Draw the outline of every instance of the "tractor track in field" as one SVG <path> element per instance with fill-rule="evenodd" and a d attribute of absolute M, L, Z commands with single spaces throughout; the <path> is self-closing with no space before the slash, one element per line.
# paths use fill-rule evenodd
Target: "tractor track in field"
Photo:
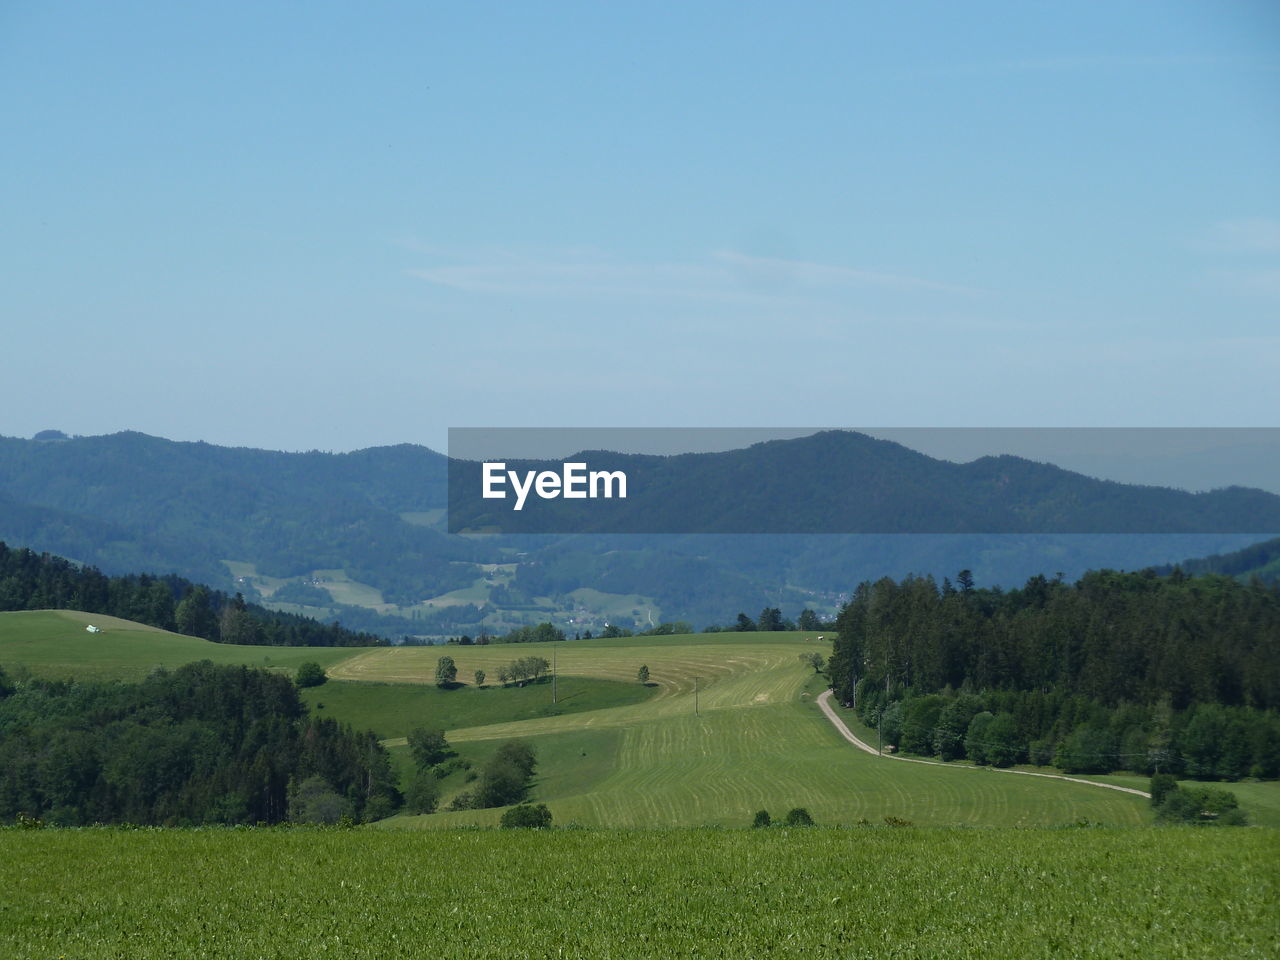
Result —
<path fill-rule="evenodd" d="M 872 755 L 905 762 L 923 764 L 965 770 L 990 770 L 997 772 L 1060 780 L 1099 787 L 1136 795 L 1150 799 L 1150 793 L 1134 788 L 1088 780 L 1059 774 L 1050 774 L 1001 768 L 957 765 L 945 762 L 887 754 L 883 754 L 856 736 L 836 713 L 830 702 L 834 691 L 826 690 L 816 700 L 819 707 L 841 736 L 857 748 Z"/>

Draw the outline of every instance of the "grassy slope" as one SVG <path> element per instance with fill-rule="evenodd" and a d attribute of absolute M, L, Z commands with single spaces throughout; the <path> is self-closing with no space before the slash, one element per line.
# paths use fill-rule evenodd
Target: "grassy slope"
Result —
<path fill-rule="evenodd" d="M 552 704 L 552 687 L 548 680 L 522 687 L 489 684 L 478 690 L 473 683 L 445 691 L 429 683 L 376 683 L 336 680 L 303 691 L 304 700 L 313 707 L 322 704 L 322 711 L 360 729 L 373 729 L 381 738 L 402 738 L 414 727 L 436 727 L 447 730 L 622 706 L 643 701 L 651 695 L 651 690 L 639 684 L 580 677 L 562 677 L 557 685 L 557 702 Z"/>
<path fill-rule="evenodd" d="M 415 724 L 444 726 L 463 757 L 478 765 L 501 741 L 518 736 L 532 739 L 541 759 L 533 796 L 550 804 L 557 821 L 610 826 L 745 824 L 761 806 L 779 816 L 792 806 L 805 806 L 822 823 L 849 824 L 892 816 L 931 825 L 1057 825 L 1082 819 L 1113 824 L 1140 824 L 1150 817 L 1143 799 L 1083 785 L 995 775 L 982 769 L 949 769 L 897 762 L 864 755 L 841 740 L 812 703 L 822 684 L 797 656 L 819 647 L 803 634 L 728 634 L 449 648 L 463 678 L 482 667 L 493 678 L 504 663 L 534 654 L 557 659 L 563 703 L 551 709 L 547 683 L 516 689 L 438 691 L 432 683 L 440 648 L 272 648 L 220 645 L 97 616 L 53 611 L 0 614 L 0 664 L 26 663 L 37 674 L 139 677 L 156 667 L 203 659 L 292 670 L 305 659 L 324 664 L 336 681 L 306 693 L 307 700 L 354 726 L 380 731 L 403 770 L 409 761 L 401 736 Z M 469 811 L 392 819 L 389 827 L 438 827 L 497 822 L 498 811 Z M 1242 784 L 1237 792 L 1257 823 L 1272 823 L 1280 812 L 1271 784 Z M 461 771 L 444 782 L 445 798 L 469 786 Z M 641 663 L 650 667 L 652 688 L 641 688 L 634 678 Z M 83 624 L 92 621 L 107 628 L 101 635 L 84 633 Z M 695 675 L 700 716 L 693 714 Z"/>
<path fill-rule="evenodd" d="M 252 665 L 292 671 L 303 661 L 313 661 L 327 667 L 353 655 L 350 648 L 240 646 L 217 643 L 171 633 L 126 620 L 75 611 L 26 611 L 0 613 L 0 665 L 10 668 L 21 663 L 37 675 L 52 677 L 89 677 L 103 679 L 140 679 L 157 667 L 175 667 L 188 662 L 207 659 L 219 663 Z M 86 633 L 85 626 L 91 623 L 104 629 L 101 634 Z"/>
<path fill-rule="evenodd" d="M 0 956 L 99 959 L 122 957 L 311 958 L 525 957 L 664 958 L 668 957 L 1013 960 L 1066 957 L 1271 958 L 1280 947 L 1275 911 L 1280 843 L 1274 830 L 1030 830 L 818 829 L 803 830 L 466 832 L 394 834 L 363 830 L 0 831 Z"/>
<path fill-rule="evenodd" d="M 470 759 L 470 747 L 518 736 L 531 738 L 541 759 L 534 797 L 549 804 L 557 821 L 610 826 L 647 826 L 749 823 L 754 811 L 764 806 L 779 816 L 792 806 L 805 806 L 820 822 L 846 824 L 893 815 L 922 824 L 1061 824 L 1078 820 L 1137 825 L 1150 817 L 1142 799 L 1082 785 L 996 775 L 984 770 L 956 770 L 888 761 L 860 753 L 842 741 L 812 703 L 822 684 L 797 656 L 818 647 L 803 634 L 720 635 L 588 641 L 563 644 L 452 648 L 461 676 L 480 666 L 492 673 L 515 656 L 556 653 L 561 674 L 627 680 L 645 663 L 659 691 L 652 700 L 627 706 L 450 730 L 450 738 Z M 365 651 L 335 668 L 335 676 L 379 680 L 433 678 L 438 649 L 409 648 Z M 387 820 L 388 827 L 435 827 L 495 823 L 499 811 L 466 811 Z M 693 715 L 693 676 L 699 676 L 699 715 Z"/>

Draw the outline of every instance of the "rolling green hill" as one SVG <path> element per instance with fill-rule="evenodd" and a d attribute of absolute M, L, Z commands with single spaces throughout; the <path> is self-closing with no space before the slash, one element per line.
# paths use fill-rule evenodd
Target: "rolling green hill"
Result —
<path fill-rule="evenodd" d="M 779 815 L 794 806 L 806 806 L 820 823 L 849 825 L 891 817 L 932 825 L 1055 825 L 1082 820 L 1132 826 L 1150 820 L 1143 799 L 1093 786 L 889 761 L 861 753 L 842 740 L 813 703 L 825 684 L 798 655 L 828 650 L 815 636 L 798 633 L 693 635 L 539 644 L 364 649 L 234 647 L 66 611 L 0 614 L 0 661 L 8 670 L 21 663 L 38 675 L 136 678 L 155 668 L 200 659 L 292 670 L 305 659 L 323 663 L 334 680 L 307 693 L 309 702 L 334 719 L 378 730 L 404 767 L 408 754 L 399 737 L 412 726 L 442 726 L 463 757 L 479 764 L 505 739 L 528 738 L 540 757 L 532 797 L 549 805 L 558 823 L 609 826 L 745 825 L 760 807 Z M 433 685 L 436 660 L 447 652 L 465 679 L 478 667 L 494 678 L 504 662 L 533 654 L 557 661 L 559 704 L 552 704 L 549 682 L 514 688 L 438 690 Z M 386 827 L 431 828 L 497 823 L 498 810 L 392 817 Z M 445 801 L 468 785 L 461 771 L 444 781 Z M 650 668 L 649 688 L 635 680 L 641 664 Z M 100 635 L 85 632 L 87 621 L 104 627 Z"/>
<path fill-rule="evenodd" d="M 327 667 L 350 656 L 349 648 L 311 647 L 271 647 L 224 644 L 176 634 L 118 618 L 75 611 L 41 611 L 0 612 L 0 666 L 10 669 L 22 665 L 37 675 L 53 678 L 80 677 L 135 680 L 145 676 L 157 667 L 171 668 L 200 659 L 222 664 L 242 664 L 293 672 L 301 662 L 312 661 Z M 102 629 L 97 635 L 85 630 L 90 623 Z"/>
<path fill-rule="evenodd" d="M 1280 538 L 1273 538 L 1227 554 L 1216 554 L 1207 557 L 1187 559 L 1178 565 L 1184 572 L 1190 574 L 1219 573 L 1245 581 L 1256 577 L 1267 583 L 1280 583 Z M 1169 566 L 1160 569 L 1160 573 L 1169 573 L 1173 567 Z"/>
<path fill-rule="evenodd" d="M 798 658 L 801 653 L 828 651 L 811 633 L 777 633 L 644 637 L 548 644 L 447 647 L 463 678 L 479 667 L 492 676 L 503 663 L 520 655 L 556 656 L 563 691 L 582 678 L 633 684 L 639 666 L 648 666 L 656 692 L 650 700 L 556 715 L 449 727 L 448 736 L 464 757 L 478 763 L 503 740 L 522 736 L 532 742 L 540 758 L 533 798 L 550 806 L 557 821 L 596 826 L 746 825 L 762 806 L 782 815 L 793 806 L 806 806 L 820 823 L 851 824 L 892 816 L 929 825 L 1054 825 L 1082 820 L 1130 825 L 1147 822 L 1150 813 L 1143 799 L 1088 785 L 996 775 L 984 770 L 932 767 L 884 760 L 860 753 L 841 739 L 813 702 L 825 683 Z M 441 648 L 379 648 L 362 651 L 333 666 L 331 676 L 355 685 L 356 696 L 377 697 L 377 683 L 430 683 Z M 497 823 L 499 810 L 474 810 L 383 820 L 387 827 L 434 828 Z M 446 780 L 444 800 L 466 788 L 461 776 Z M 529 687 L 550 706 L 550 686 Z M 352 717 L 368 713 L 369 706 L 348 705 Z M 403 740 L 389 739 L 393 752 L 403 751 Z M 344 718 L 336 701 L 332 715 Z"/>

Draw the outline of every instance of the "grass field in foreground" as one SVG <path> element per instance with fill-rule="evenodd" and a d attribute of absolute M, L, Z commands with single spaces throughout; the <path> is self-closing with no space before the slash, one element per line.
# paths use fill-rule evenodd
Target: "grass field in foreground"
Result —
<path fill-rule="evenodd" d="M 548 958 L 793 957 L 808 960 L 896 957 L 1002 960 L 1061 957 L 1270 958 L 1280 955 L 1280 922 L 1277 917 L 1280 841 L 1276 831 L 1195 829 L 928 830 L 879 828 L 855 829 L 619 831 L 459 831 L 398 835 L 366 830 L 0 830 L 0 955 L 27 958 L 207 957 L 212 958 Z"/>
<path fill-rule="evenodd" d="M 10 668 L 22 663 L 35 675 L 54 678 L 74 677 L 135 680 L 144 677 L 157 667 L 173 668 L 189 662 L 208 659 L 221 664 L 243 664 L 292 672 L 305 660 L 327 666 L 352 656 L 352 648 L 320 647 L 274 647 L 221 644 L 168 632 L 129 621 L 103 615 L 60 610 L 0 612 L 0 666 Z M 93 634 L 85 631 L 88 624 L 98 625 L 104 632 Z"/>

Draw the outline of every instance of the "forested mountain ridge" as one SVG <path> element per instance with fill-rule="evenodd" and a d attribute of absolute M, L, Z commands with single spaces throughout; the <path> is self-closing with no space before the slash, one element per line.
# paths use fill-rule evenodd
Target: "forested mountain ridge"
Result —
<path fill-rule="evenodd" d="M 264 573 L 280 577 L 300 576 L 318 568 L 344 568 L 355 579 L 376 581 L 388 593 L 421 596 L 470 583 L 471 577 L 452 568 L 449 561 L 488 559 L 490 552 L 471 542 L 402 520 L 401 514 L 443 508 L 445 457 L 426 448 L 409 445 L 369 449 L 345 454 L 279 452 L 179 442 L 130 432 L 49 442 L 0 439 L 0 536 L 119 572 L 141 569 L 170 570 L 218 585 L 229 584 L 225 559 L 250 560 Z"/>
<path fill-rule="evenodd" d="M 1037 572 L 1061 571 L 1072 577 L 1099 566 L 1138 568 L 1241 547 L 1257 538 L 1244 535 L 859 534 L 608 535 L 465 537 L 442 533 L 448 463 L 442 454 L 410 444 L 345 453 L 285 453 L 172 441 L 130 432 L 107 436 L 41 440 L 0 438 L 0 539 L 95 566 L 110 574 L 169 572 L 250 599 L 392 636 L 493 632 L 550 619 L 598 631 L 605 622 L 644 627 L 651 619 L 722 623 L 727 611 L 777 606 L 793 617 L 807 606 L 833 615 L 850 584 L 862 578 L 971 569 L 980 583 L 1012 585 Z M 703 503 L 736 502 L 762 516 L 778 513 L 768 494 L 801 472 L 825 483 L 856 474 L 858 486 L 879 491 L 881 511 L 900 509 L 938 520 L 942 504 L 961 512 L 981 530 L 982 506 L 1005 479 L 1026 474 L 1028 487 L 1080 482 L 1123 498 L 1156 489 L 1105 484 L 1025 461 L 997 457 L 960 465 L 931 459 L 899 445 L 837 432 L 720 454 L 692 455 L 689 479 L 735 490 Z M 816 523 L 829 495 L 816 496 L 800 508 Z M 1269 494 L 1228 491 L 1212 503 L 1229 504 Z M 1182 503 L 1191 494 L 1155 490 Z M 334 575 L 344 578 L 344 586 L 323 582 Z"/>
<path fill-rule="evenodd" d="M 1239 486 L 1199 493 L 1096 479 L 1049 464 L 1007 455 L 985 456 L 963 464 L 934 458 L 896 443 L 852 431 L 822 431 L 803 438 L 767 441 L 732 451 L 664 456 L 585 452 L 573 455 L 594 469 L 626 471 L 628 498 L 593 501 L 589 510 L 566 499 L 541 501 L 516 513 L 502 502 L 482 498 L 478 466 L 457 473 L 471 475 L 470 482 L 457 482 L 451 505 L 450 529 L 483 528 L 497 522 L 503 532 L 743 533 L 1006 534 L 1250 533 L 1280 528 L 1280 495 Z M 555 470 L 558 462 L 508 462 L 510 471 Z"/>
<path fill-rule="evenodd" d="M 1177 565 L 1187 574 L 1217 573 L 1241 579 L 1257 578 L 1267 583 L 1280 583 L 1280 538 L 1273 538 L 1227 554 L 1217 554 L 1200 558 L 1190 558 Z M 1157 567 L 1155 572 L 1166 575 L 1172 572 L 1173 566 Z"/>

